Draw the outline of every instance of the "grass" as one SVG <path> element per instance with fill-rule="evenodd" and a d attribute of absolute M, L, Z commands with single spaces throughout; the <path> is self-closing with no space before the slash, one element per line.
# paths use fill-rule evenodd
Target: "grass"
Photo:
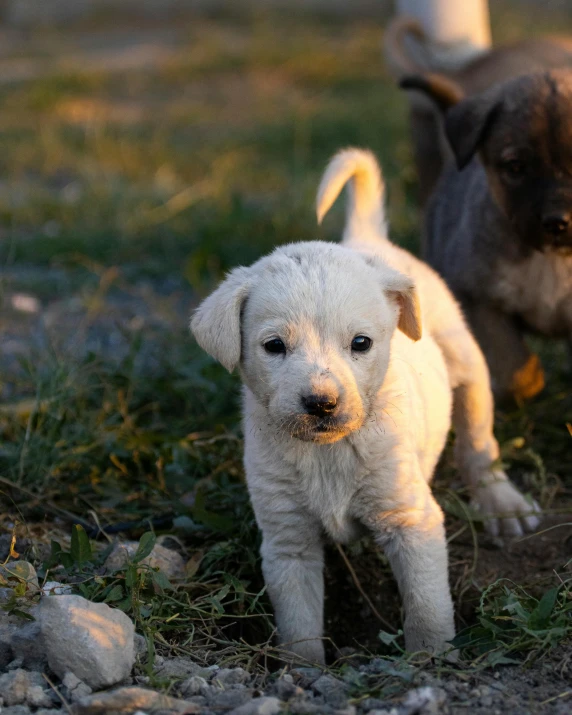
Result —
<path fill-rule="evenodd" d="M 306 15 L 284 19 L 257 16 L 238 22 L 223 18 L 181 24 L 169 57 L 152 67 L 121 72 L 92 67 L 73 72 L 53 69 L 37 78 L 3 85 L 0 124 L 0 294 L 6 310 L 0 417 L 0 530 L 15 535 L 43 579 L 55 575 L 88 597 L 124 608 L 135 619 L 150 648 L 256 667 L 261 671 L 281 655 L 272 645 L 273 625 L 258 562 L 258 537 L 242 473 L 238 382 L 194 347 L 184 324 L 191 308 L 232 266 L 253 261 L 279 243 L 316 238 L 337 240 L 342 220 L 339 206 L 320 229 L 313 214 L 314 193 L 326 160 L 343 145 L 368 146 L 380 157 L 388 184 L 389 211 L 394 239 L 415 251 L 420 226 L 404 99 L 384 73 L 380 57 L 381 24 L 359 20 L 338 23 Z M 448 449 L 435 488 L 448 514 L 453 582 L 462 627 L 458 643 L 471 669 L 516 659 L 530 661 L 570 636 L 570 582 L 564 574 L 566 550 L 559 537 L 550 542 L 550 563 L 536 536 L 516 554 L 511 583 L 505 579 L 507 564 L 488 548 L 458 489 L 448 486 L 455 477 Z M 400 635 L 376 635 L 388 628 L 375 617 L 375 608 L 394 625 L 399 622 L 399 604 L 386 561 L 366 540 L 347 549 L 346 559 L 333 549 L 328 560 L 327 633 L 340 645 L 361 646 L 369 656 L 386 654 L 391 664 L 374 682 L 340 660 L 337 664 L 352 682 L 357 699 L 365 692 L 390 694 L 411 681 L 420 669 L 399 651 Z M 572 402 L 562 346 L 540 345 L 550 376 L 548 390 L 535 403 L 497 414 L 497 430 L 511 475 L 552 514 L 570 513 L 570 436 L 565 425 L 572 422 Z M 101 569 L 109 541 L 118 533 L 147 545 L 162 531 L 177 535 L 189 561 L 186 579 L 169 584 L 136 560 L 114 574 Z M 17 291 L 36 295 L 50 319 L 44 328 L 32 317 L 24 351 L 10 352 L 8 337 L 16 341 L 24 317 L 12 310 L 10 300 Z M 60 36 L 56 30 L 31 38 L 30 52 L 57 59 Z M 511 8 L 495 12 L 497 36 L 510 36 L 506 18 L 516 18 Z M 362 599 L 347 567 L 348 560 L 373 609 Z M 25 608 L 22 588 L 10 608 Z M 93 33 L 104 46 L 105 29 Z"/>

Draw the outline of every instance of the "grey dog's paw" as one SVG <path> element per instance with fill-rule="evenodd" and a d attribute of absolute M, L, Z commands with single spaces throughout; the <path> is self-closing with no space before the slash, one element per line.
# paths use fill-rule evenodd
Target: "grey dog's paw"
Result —
<path fill-rule="evenodd" d="M 509 536 L 516 537 L 535 530 L 541 522 L 541 509 L 534 500 L 531 504 L 508 479 L 498 479 L 476 489 L 472 504 L 475 509 L 483 517 L 485 530 L 493 536 Z"/>

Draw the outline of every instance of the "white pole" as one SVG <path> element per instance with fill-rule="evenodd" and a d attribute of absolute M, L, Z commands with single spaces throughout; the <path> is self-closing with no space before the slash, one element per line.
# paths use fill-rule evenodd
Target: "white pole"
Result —
<path fill-rule="evenodd" d="M 486 49 L 491 46 L 491 37 L 488 0 L 397 0 L 398 13 L 412 16 L 418 19 L 433 42 L 446 45 L 459 45 L 472 46 L 476 51 Z"/>

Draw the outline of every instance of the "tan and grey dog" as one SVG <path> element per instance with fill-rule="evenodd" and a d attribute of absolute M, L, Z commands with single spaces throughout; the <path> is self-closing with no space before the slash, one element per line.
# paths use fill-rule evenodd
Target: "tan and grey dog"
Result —
<path fill-rule="evenodd" d="M 385 33 L 384 42 L 385 59 L 391 72 L 398 81 L 412 75 L 435 73 L 432 77 L 439 90 L 437 98 L 442 107 L 451 105 L 463 98 L 483 92 L 493 85 L 524 74 L 560 67 L 572 67 L 572 38 L 559 36 L 547 36 L 523 39 L 478 53 L 468 61 L 451 57 L 450 50 L 441 52 L 439 47 L 430 43 L 421 25 L 416 19 L 401 15 L 390 22 Z M 420 197 L 423 205 L 430 196 L 447 161 L 453 158 L 444 138 L 440 113 L 433 102 L 427 101 L 420 93 L 412 92 L 410 117 L 411 133 L 420 184 Z"/>
<path fill-rule="evenodd" d="M 495 392 L 500 398 L 510 395 L 524 399 L 534 396 L 544 385 L 543 372 L 538 357 L 530 353 L 523 336 L 527 331 L 572 341 L 572 70 L 562 69 L 520 77 L 494 86 L 483 93 L 462 100 L 447 109 L 441 79 L 433 76 L 408 79 L 408 84 L 417 86 L 445 107 L 445 132 L 457 163 L 446 169 L 427 208 L 424 258 L 441 273 L 459 301 L 487 359 Z"/>
<path fill-rule="evenodd" d="M 445 284 L 429 267 L 388 241 L 383 208 L 383 184 L 375 158 L 367 152 L 351 149 L 339 153 L 329 164 L 320 186 L 317 208 L 320 220 L 349 181 L 348 217 L 342 244 L 303 242 L 281 247 L 249 268 L 236 268 L 193 315 L 191 328 L 199 344 L 231 371 L 238 366 L 244 385 L 245 466 L 249 491 L 263 538 L 261 551 L 264 576 L 275 612 L 280 640 L 294 655 L 323 663 L 323 536 L 345 543 L 367 527 L 387 553 L 404 602 L 406 647 L 410 650 L 443 651 L 454 634 L 453 606 L 448 583 L 447 551 L 442 512 L 428 486 L 449 431 L 452 407 L 459 467 L 475 503 L 492 533 L 519 534 L 538 525 L 537 507 L 528 503 L 496 465 L 498 446 L 492 431 L 493 407 L 486 364 Z"/>

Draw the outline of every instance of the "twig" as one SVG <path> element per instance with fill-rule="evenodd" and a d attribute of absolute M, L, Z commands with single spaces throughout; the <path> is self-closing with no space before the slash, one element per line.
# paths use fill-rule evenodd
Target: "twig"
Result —
<path fill-rule="evenodd" d="M 374 605 L 371 600 L 365 592 L 359 580 L 355 571 L 340 544 L 336 543 L 336 546 L 357 588 L 362 596 L 365 600 L 376 617 L 390 632 L 396 634 L 396 629 L 392 626 L 383 618 Z"/>
<path fill-rule="evenodd" d="M 43 677 L 61 701 L 64 707 L 70 715 L 73 715 L 73 712 L 69 704 L 66 700 L 61 694 L 57 688 L 48 676 L 44 673 L 41 673 Z"/>
<path fill-rule="evenodd" d="M 561 699 L 569 696 L 572 695 L 572 690 L 568 690 L 570 691 L 565 691 L 557 695 L 543 701 L 539 703 L 539 706 L 542 706 L 559 699 Z"/>

